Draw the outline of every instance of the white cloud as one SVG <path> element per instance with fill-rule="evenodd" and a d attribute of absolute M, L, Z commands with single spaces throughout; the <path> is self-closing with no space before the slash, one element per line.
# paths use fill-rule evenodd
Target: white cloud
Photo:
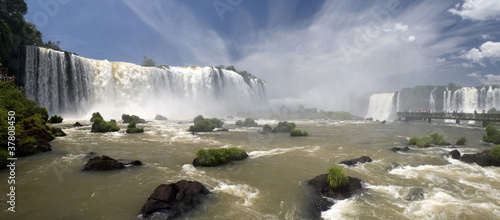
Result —
<path fill-rule="evenodd" d="M 407 39 L 408 42 L 412 42 L 415 41 L 415 36 L 411 35 L 413 36 L 409 36 Z"/>
<path fill-rule="evenodd" d="M 444 58 L 437 58 L 436 61 L 438 63 L 442 63 L 446 62 L 446 59 Z"/>
<path fill-rule="evenodd" d="M 493 62 L 500 61 L 500 42 L 496 42 L 488 41 L 484 43 L 478 48 L 473 48 L 468 51 L 464 51 L 461 53 L 463 53 L 461 57 L 481 64 L 483 65 L 482 60 L 487 58 L 491 60 Z"/>
<path fill-rule="evenodd" d="M 485 39 L 490 39 L 493 37 L 489 34 L 484 34 L 480 36 L 482 37 L 480 38 Z"/>
<path fill-rule="evenodd" d="M 404 32 L 408 31 L 408 25 L 403 24 L 398 22 L 398 24 L 397 22 L 394 26 L 394 31 L 399 31 Z"/>
<path fill-rule="evenodd" d="M 467 77 L 475 78 L 476 79 L 482 84 L 487 85 L 500 84 L 500 75 L 486 74 L 488 75 L 482 75 L 478 72 L 472 72 L 474 73 L 467 74 Z"/>
<path fill-rule="evenodd" d="M 449 12 L 460 16 L 464 19 L 479 20 L 484 20 L 493 19 L 500 20 L 500 0 L 465 0 L 462 4 L 458 4 L 453 8 L 448 10 Z"/>

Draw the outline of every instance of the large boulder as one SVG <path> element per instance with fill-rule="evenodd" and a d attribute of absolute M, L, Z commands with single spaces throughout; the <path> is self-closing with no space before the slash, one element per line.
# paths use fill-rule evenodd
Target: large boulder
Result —
<path fill-rule="evenodd" d="M 342 164 L 349 166 L 353 166 L 358 164 L 359 162 L 360 164 L 363 163 L 372 162 L 372 159 L 370 157 L 366 156 L 362 156 L 362 157 L 354 159 L 348 160 L 346 160 L 339 163 Z"/>
<path fill-rule="evenodd" d="M 97 156 L 89 160 L 86 164 L 83 170 L 83 171 L 98 170 L 108 170 L 121 169 L 126 168 L 124 164 L 106 155 L 102 155 L 104 156 Z"/>
<path fill-rule="evenodd" d="M 475 154 L 465 154 L 459 158 L 461 159 L 460 160 L 467 163 L 475 163 L 481 166 L 500 166 L 500 163 L 496 162 L 489 156 L 490 150 L 484 150 L 483 152 Z"/>
<path fill-rule="evenodd" d="M 202 202 L 206 195 L 210 193 L 200 182 L 182 180 L 175 183 L 169 184 L 160 184 L 149 197 L 147 201 L 142 208 L 140 212 L 144 218 L 148 218 L 152 213 L 160 213 L 165 217 L 161 219 L 172 219 L 181 216 Z"/>
<path fill-rule="evenodd" d="M 459 151 L 458 150 L 455 150 L 451 151 L 447 154 L 450 156 L 454 159 L 460 159 L 461 157 L 461 155 Z"/>
<path fill-rule="evenodd" d="M 314 207 L 313 211 L 317 213 L 328 210 L 334 203 L 334 202 L 324 197 L 327 197 L 336 200 L 345 199 L 349 198 L 355 194 L 362 191 L 362 181 L 357 178 L 349 177 L 348 184 L 344 186 L 341 190 L 334 190 L 330 185 L 327 179 L 328 174 L 323 174 L 317 176 L 308 182 L 308 185 L 312 186 L 314 190 L 314 194 L 312 198 Z"/>

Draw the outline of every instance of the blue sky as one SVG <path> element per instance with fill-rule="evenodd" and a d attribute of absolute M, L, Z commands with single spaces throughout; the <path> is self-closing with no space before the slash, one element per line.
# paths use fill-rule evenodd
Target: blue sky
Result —
<path fill-rule="evenodd" d="M 268 82 L 269 98 L 285 102 L 305 103 L 325 109 L 341 109 L 345 106 L 353 107 L 352 100 L 373 92 L 393 91 L 418 85 L 443 85 L 451 82 L 462 85 L 500 84 L 500 0 L 456 0 L 446 1 L 424 0 L 420 1 L 404 0 L 371 1 L 351 0 L 183 0 L 113 1 L 91 0 L 29 0 L 26 19 L 34 23 L 44 35 L 44 40 L 61 41 L 61 48 L 89 58 L 129 62 L 141 64 L 144 55 L 154 59 L 157 63 L 175 66 L 200 66 L 233 65 L 240 70 L 246 70 Z"/>

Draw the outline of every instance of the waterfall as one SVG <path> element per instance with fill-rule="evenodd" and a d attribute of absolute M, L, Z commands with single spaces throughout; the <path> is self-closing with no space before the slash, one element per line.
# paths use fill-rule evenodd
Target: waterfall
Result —
<path fill-rule="evenodd" d="M 377 93 L 370 96 L 368 113 L 366 117 L 368 118 L 372 118 L 375 120 L 389 120 L 394 113 L 394 97 L 395 93 L 391 93 Z"/>
<path fill-rule="evenodd" d="M 435 112 L 436 110 L 436 105 L 435 100 L 437 87 L 433 89 L 430 94 L 429 105 L 430 110 L 431 112 Z"/>
<path fill-rule="evenodd" d="M 401 103 L 400 100 L 401 102 L 400 98 L 401 92 L 397 92 L 396 108 L 396 111 L 399 112 L 401 111 L 400 104 Z"/>
<path fill-rule="evenodd" d="M 120 117 L 122 113 L 133 114 L 138 114 L 143 117 L 152 117 L 156 114 L 163 114 L 169 117 L 189 117 L 199 114 L 207 114 L 218 115 L 267 106 L 266 84 L 262 80 L 251 78 L 245 78 L 237 73 L 232 71 L 210 67 L 145 67 L 129 63 L 90 59 L 67 53 L 31 46 L 26 46 L 26 56 L 24 82 L 27 97 L 34 100 L 40 105 L 47 108 L 51 115 L 56 114 L 82 116 L 87 116 L 98 110 L 105 117 Z"/>

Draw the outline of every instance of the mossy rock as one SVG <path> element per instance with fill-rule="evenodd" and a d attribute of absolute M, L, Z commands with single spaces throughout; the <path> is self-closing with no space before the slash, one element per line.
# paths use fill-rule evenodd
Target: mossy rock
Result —
<path fill-rule="evenodd" d="M 142 133 L 144 132 L 144 128 L 138 128 L 136 127 L 136 123 L 137 122 L 133 121 L 127 126 L 126 133 Z"/>
<path fill-rule="evenodd" d="M 53 117 L 52 115 L 48 121 L 48 123 L 62 123 L 63 119 L 61 116 L 55 115 Z"/>
<path fill-rule="evenodd" d="M 307 131 L 303 131 L 299 129 L 292 129 L 290 132 L 290 136 L 294 137 L 307 136 L 308 136 L 308 132 Z"/>
<path fill-rule="evenodd" d="M 110 122 L 106 122 L 101 118 L 94 118 L 94 121 L 92 125 L 91 132 L 112 132 L 119 131 L 120 129 L 117 125 L 116 121 L 114 120 L 108 121 Z"/>
<path fill-rule="evenodd" d="M 212 167 L 226 164 L 232 161 L 242 160 L 248 157 L 248 154 L 243 150 L 236 148 L 221 148 L 215 149 L 203 149 L 199 150 L 196 154 L 197 157 L 193 160 L 193 165 L 196 166 Z"/>
<path fill-rule="evenodd" d="M 140 116 L 134 115 L 123 114 L 122 117 L 123 123 L 132 123 L 130 122 L 135 121 L 137 123 L 146 123 L 146 120 L 139 117 Z"/>

